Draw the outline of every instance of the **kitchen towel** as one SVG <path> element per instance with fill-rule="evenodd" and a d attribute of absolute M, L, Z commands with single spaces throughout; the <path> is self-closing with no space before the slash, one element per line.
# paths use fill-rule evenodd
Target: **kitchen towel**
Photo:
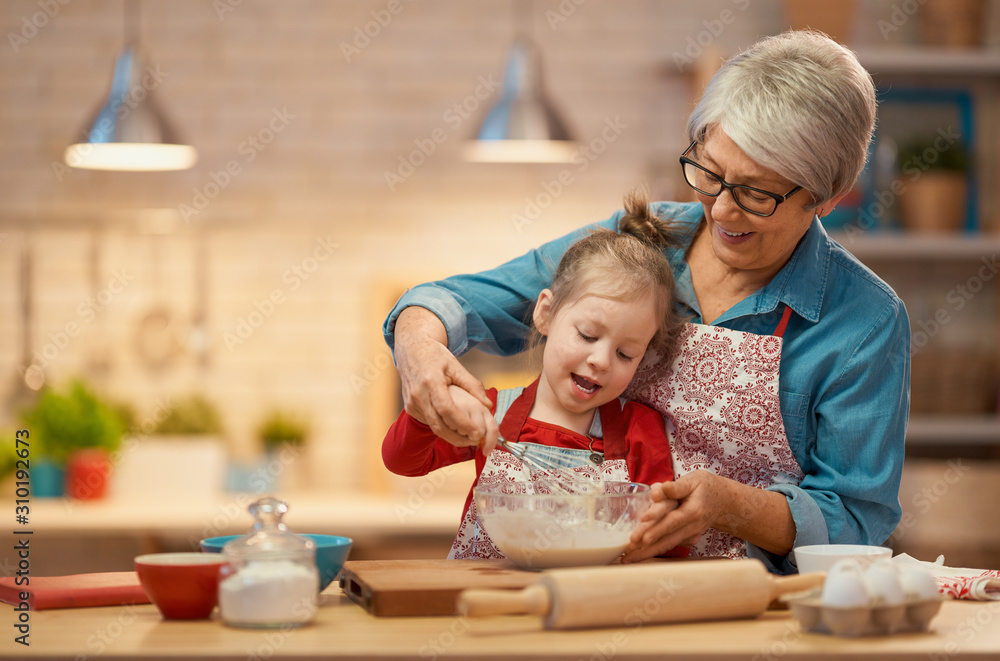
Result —
<path fill-rule="evenodd" d="M 81 574 L 52 577 L 28 576 L 19 578 L 28 580 L 27 585 L 16 585 L 16 577 L 0 577 L 0 601 L 17 606 L 25 600 L 31 610 L 62 608 L 141 604 L 150 604 L 135 571 Z M 26 593 L 27 599 L 21 600 L 22 593 Z"/>
<path fill-rule="evenodd" d="M 901 553 L 891 559 L 902 565 L 919 567 L 929 572 L 935 579 L 941 593 L 959 599 L 988 601 L 1000 600 L 1000 570 L 990 570 L 967 568 L 955 568 L 944 566 L 944 556 L 939 556 L 935 562 L 920 561 L 905 553 Z"/>

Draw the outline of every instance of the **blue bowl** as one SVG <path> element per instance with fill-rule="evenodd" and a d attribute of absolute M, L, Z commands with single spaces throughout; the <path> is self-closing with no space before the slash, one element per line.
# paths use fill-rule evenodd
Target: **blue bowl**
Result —
<path fill-rule="evenodd" d="M 353 539 L 341 536 L 318 534 L 304 534 L 300 536 L 312 539 L 316 545 L 316 563 L 320 578 L 319 592 L 322 592 L 336 578 L 349 554 Z M 202 552 L 220 553 L 227 542 L 244 535 L 229 535 L 202 539 L 200 544 Z"/>

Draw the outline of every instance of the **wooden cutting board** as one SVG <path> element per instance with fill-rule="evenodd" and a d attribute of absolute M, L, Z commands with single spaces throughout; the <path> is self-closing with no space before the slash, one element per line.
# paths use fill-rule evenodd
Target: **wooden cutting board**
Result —
<path fill-rule="evenodd" d="M 536 582 L 541 574 L 517 569 L 510 560 L 373 560 L 346 562 L 340 575 L 340 586 L 345 595 L 375 616 L 432 616 L 457 615 L 457 596 L 463 590 L 469 588 L 499 588 L 520 589 Z"/>

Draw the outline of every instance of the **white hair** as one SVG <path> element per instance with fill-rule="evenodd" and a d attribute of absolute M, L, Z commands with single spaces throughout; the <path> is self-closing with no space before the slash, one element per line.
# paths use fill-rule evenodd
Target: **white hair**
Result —
<path fill-rule="evenodd" d="M 687 123 L 688 138 L 702 143 L 708 131 L 718 126 L 754 161 L 803 187 L 813 196 L 813 209 L 851 188 L 864 167 L 876 119 L 876 96 L 871 76 L 861 65 L 853 52 L 821 33 L 802 29 L 764 38 L 745 51 L 729 59 L 713 77 Z"/>

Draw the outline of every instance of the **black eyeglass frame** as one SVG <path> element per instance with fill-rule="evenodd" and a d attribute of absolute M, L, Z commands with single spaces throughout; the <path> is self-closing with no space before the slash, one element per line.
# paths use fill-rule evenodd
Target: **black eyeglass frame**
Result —
<path fill-rule="evenodd" d="M 776 212 L 779 205 L 793 195 L 802 189 L 802 186 L 796 186 L 786 194 L 782 195 L 750 186 L 728 183 L 722 177 L 685 156 L 696 146 L 697 141 L 693 141 L 680 157 L 679 161 L 682 168 L 682 175 L 685 181 L 693 190 L 710 197 L 718 197 L 725 190 L 729 190 L 736 204 L 742 209 L 747 212 L 760 217 L 770 217 Z M 769 213 L 761 213 L 748 208 L 742 204 L 734 193 L 732 189 L 745 189 L 768 196 L 775 200 L 775 208 Z M 687 164 L 699 169 L 717 179 L 721 186 L 720 190 L 714 194 L 709 193 L 696 187 L 689 181 L 684 169 Z"/>

